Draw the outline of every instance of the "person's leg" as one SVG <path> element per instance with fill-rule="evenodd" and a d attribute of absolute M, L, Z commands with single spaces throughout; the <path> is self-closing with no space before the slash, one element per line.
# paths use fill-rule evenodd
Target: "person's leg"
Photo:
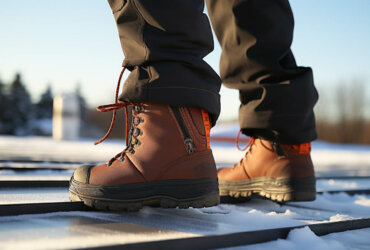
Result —
<path fill-rule="evenodd" d="M 292 42 L 294 21 L 288 0 L 239 0 L 227 1 L 207 0 L 207 5 L 214 30 L 220 42 L 222 49 L 220 68 L 220 75 L 225 86 L 239 90 L 241 103 L 239 115 L 240 126 L 243 132 L 251 136 L 263 136 L 269 139 L 285 143 L 300 143 L 309 142 L 316 139 L 315 122 L 313 107 L 317 100 L 317 93 L 313 83 L 312 72 L 310 68 L 297 66 L 290 47 Z"/>
<path fill-rule="evenodd" d="M 315 122 L 313 107 L 317 100 L 317 92 L 314 86 L 311 68 L 297 66 L 290 47 L 292 42 L 294 20 L 288 0 L 239 0 L 227 1 L 207 0 L 207 6 L 214 30 L 220 42 L 222 49 L 220 68 L 222 81 L 227 87 L 239 89 L 241 103 L 239 113 L 240 128 L 243 133 L 253 137 L 249 151 L 243 159 L 233 167 L 220 170 L 218 174 L 221 195 L 236 197 L 242 196 L 248 197 L 253 193 L 258 193 L 271 199 L 280 201 L 299 200 L 312 200 L 315 196 L 315 180 L 313 166 L 310 155 L 310 142 L 316 138 Z"/>
<path fill-rule="evenodd" d="M 214 124 L 220 112 L 220 106 L 219 93 L 221 80 L 214 70 L 202 59 L 213 50 L 213 41 L 211 29 L 207 16 L 203 13 L 204 7 L 204 0 L 161 0 L 157 1 L 147 0 L 109 0 L 115 18 L 122 47 L 125 57 L 122 65 L 132 71 L 124 85 L 120 100 L 135 102 L 151 102 L 184 107 L 198 107 L 208 111 Z"/>
<path fill-rule="evenodd" d="M 145 205 L 158 205 L 164 207 L 204 207 L 218 204 L 219 196 L 216 167 L 209 143 L 209 132 L 211 125 L 208 112 L 214 125 L 219 114 L 220 107 L 219 98 L 220 79 L 217 75 L 203 59 L 213 48 L 212 36 L 208 19 L 203 13 L 204 0 L 110 0 L 125 57 L 123 66 L 132 71 L 125 83 L 119 103 L 116 96 L 116 103 L 100 107 L 103 112 L 131 106 L 132 119 L 127 119 L 127 125 L 130 129 L 126 134 L 126 149 L 111 159 L 108 163 L 95 166 L 82 166 L 74 172 L 70 186 L 70 196 L 72 200 L 82 200 L 87 205 L 100 209 L 123 210 L 136 210 Z"/>

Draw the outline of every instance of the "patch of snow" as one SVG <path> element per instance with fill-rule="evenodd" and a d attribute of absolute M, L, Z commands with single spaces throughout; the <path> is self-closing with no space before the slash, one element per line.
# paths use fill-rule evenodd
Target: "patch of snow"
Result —
<path fill-rule="evenodd" d="M 361 206 L 370 207 L 370 198 L 368 195 L 367 197 L 365 196 L 359 195 L 357 200 L 354 203 Z M 370 209 L 369 212 L 368 216 L 370 217 Z"/>
<path fill-rule="evenodd" d="M 281 215 L 285 215 L 291 217 L 295 217 L 297 215 L 294 211 L 293 213 L 290 209 L 286 209 L 288 210 L 284 210 L 286 211 L 282 213 L 278 213 L 274 211 L 272 212 L 266 213 L 266 215 L 270 216 L 274 216 L 278 214 Z"/>
<path fill-rule="evenodd" d="M 353 219 L 354 218 L 350 216 L 345 214 L 337 214 L 335 215 L 330 217 L 329 220 L 331 222 L 335 222 L 340 221 Z"/>
<path fill-rule="evenodd" d="M 335 233 L 320 237 L 325 241 L 336 241 L 341 243 L 345 248 L 346 249 L 354 249 L 359 250 L 361 249 L 366 250 L 370 248 L 370 236 L 369 238 L 370 232 L 370 228 L 365 229 L 348 231 L 339 233 Z"/>
<path fill-rule="evenodd" d="M 319 195 L 317 195 L 316 200 L 311 202 L 299 202 L 298 205 L 309 208 L 318 208 L 324 210 L 331 211 L 342 214 L 346 214 L 350 216 L 363 217 L 370 217 L 370 212 L 369 207 L 362 205 L 367 203 L 370 198 L 370 196 L 358 195 L 351 196 L 345 193 L 339 193 L 333 194 L 326 193 Z"/>
<path fill-rule="evenodd" d="M 369 180 L 363 181 L 365 180 L 353 180 L 355 179 L 349 180 L 344 180 L 324 179 L 322 180 L 317 180 L 317 189 L 322 190 L 344 190 L 360 188 L 360 186 L 369 187 L 370 189 L 370 184 Z M 360 185 L 359 182 L 363 182 L 364 185 Z"/>
<path fill-rule="evenodd" d="M 297 250 L 295 249 L 306 250 L 316 249 L 325 250 L 346 250 L 347 248 L 341 243 L 333 239 L 326 239 L 326 240 L 315 235 L 307 226 L 303 228 L 295 229 L 291 231 L 286 239 L 281 239 L 265 243 L 249 245 L 250 246 L 244 246 L 229 248 L 223 248 L 226 249 L 231 249 L 260 250 L 281 249 L 288 250 Z"/>

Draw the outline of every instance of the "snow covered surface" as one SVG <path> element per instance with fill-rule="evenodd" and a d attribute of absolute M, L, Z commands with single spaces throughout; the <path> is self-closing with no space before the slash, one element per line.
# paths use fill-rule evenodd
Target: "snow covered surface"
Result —
<path fill-rule="evenodd" d="M 287 204 L 282 206 L 267 200 L 256 199 L 250 202 L 238 205 L 222 204 L 216 207 L 199 209 L 167 209 L 146 207 L 136 213 L 73 212 L 64 212 L 34 215 L 27 215 L 0 217 L 0 249 L 62 249 L 144 241 L 229 233 L 250 231 L 262 229 L 303 225 L 320 222 L 336 221 L 360 217 L 356 210 L 351 210 L 347 215 L 336 210 L 335 206 L 331 206 L 329 210 L 321 210 L 320 206 L 313 210 L 291 207 Z M 272 247 L 284 249 L 351 249 L 351 247 L 361 245 L 368 246 L 370 242 L 368 237 L 364 237 L 369 231 L 368 229 L 358 230 L 360 237 L 350 231 L 332 236 L 316 237 L 308 228 L 293 230 L 287 239 L 256 245 L 245 249 L 268 249 Z M 340 197 L 336 205 L 340 202 L 347 202 L 349 207 L 354 204 L 359 198 Z M 338 197 L 323 197 L 331 202 Z M 369 204 L 360 206 L 369 210 Z M 366 197 L 368 202 L 370 197 Z"/>
<path fill-rule="evenodd" d="M 5 188 L 0 190 L 0 204 L 15 204 L 26 203 L 49 202 L 60 202 L 69 201 L 68 196 L 68 188 L 19 188 L 15 189 Z"/>
<path fill-rule="evenodd" d="M 47 137 L 22 137 L 0 136 L 0 160 L 13 159 L 34 160 L 64 161 L 85 162 L 105 162 L 117 153 L 124 149 L 124 142 L 120 140 L 109 140 L 97 146 L 93 146 L 93 141 L 89 139 L 85 139 L 76 141 L 57 141 Z M 370 176 L 370 146 L 346 145 L 340 145 L 321 142 L 314 142 L 312 149 L 312 158 L 314 162 L 316 172 L 318 176 Z M 216 162 L 221 166 L 231 165 L 238 161 L 246 153 L 237 150 L 233 143 L 226 143 L 212 142 L 212 148 Z M 227 126 L 225 134 L 229 133 Z M 221 134 L 216 130 L 215 134 Z M 236 132 L 232 131 L 235 137 Z M 6 163 L 0 163 L 1 165 Z"/>
<path fill-rule="evenodd" d="M 118 244 L 177 238 L 196 236 L 196 234 L 166 230 L 146 226 L 129 222 L 118 214 L 108 214 L 96 212 L 61 212 L 38 215 L 24 215 L 18 216 L 0 217 L 0 249 L 57 249 L 80 248 L 97 246 L 109 244 Z"/>
<path fill-rule="evenodd" d="M 237 247 L 231 248 L 225 248 L 223 249 L 244 250 L 262 250 L 273 249 L 296 250 L 298 249 L 303 250 L 310 250 L 314 249 L 325 250 L 332 250 L 361 249 L 365 250 L 369 249 L 369 242 L 368 238 L 370 234 L 370 229 L 355 230 L 346 232 L 339 233 L 335 233 L 328 235 L 320 237 L 316 236 L 308 227 L 306 227 L 299 229 L 295 229 L 290 232 L 286 240 L 279 239 L 279 240 L 261 244 L 257 244 L 248 246 Z"/>
<path fill-rule="evenodd" d="M 289 203 L 282 205 L 263 199 L 256 199 L 240 204 L 222 204 L 215 207 L 199 209 L 166 209 L 146 207 L 136 213 L 70 212 L 0 217 L 0 249 L 61 249 L 176 238 L 228 233 L 289 226 L 304 225 L 313 223 L 344 220 L 353 218 L 370 217 L 370 195 L 357 195 L 351 196 L 344 193 L 329 194 L 325 193 L 317 196 L 316 201 L 308 202 Z M 118 140 L 109 141 L 94 147 L 91 140 L 65 141 L 56 141 L 46 137 L 22 137 L 0 136 L 0 167 L 9 166 L 34 168 L 43 168 L 68 166 L 63 170 L 42 170 L 22 171 L 0 170 L 0 180 L 68 180 L 77 164 L 58 163 L 52 162 L 47 163 L 5 162 L 12 159 L 86 162 L 104 162 L 124 148 L 123 142 Z M 333 190 L 370 189 L 370 178 L 360 178 L 337 179 L 336 176 L 370 176 L 370 146 L 338 145 L 321 142 L 314 142 L 312 155 L 318 176 L 331 176 L 332 178 L 317 180 L 317 190 Z M 370 249 L 370 229 L 365 229 L 332 234 L 319 238 L 306 227 L 291 231 L 287 239 L 233 249 Z M 0 189 L 0 204 L 7 204 L 68 201 L 68 188 L 39 188 L 21 189 Z M 230 165 L 238 161 L 245 152 L 238 152 L 233 144 L 221 143 L 213 143 L 213 150 L 217 164 L 221 166 Z M 237 128 L 233 125 L 213 129 L 213 134 L 235 136 Z"/>
<path fill-rule="evenodd" d="M 11 170 L 0 170 L 0 181 L 3 180 L 69 180 L 73 173 L 73 170 L 65 170 L 61 171 L 51 170 L 43 170 L 25 171 L 19 172 Z"/>
<path fill-rule="evenodd" d="M 317 180 L 317 187 L 318 191 L 342 190 L 363 189 L 370 189 L 370 178 L 358 179 L 353 178 L 345 179 L 335 179 L 331 178 L 329 179 L 321 179 Z"/>

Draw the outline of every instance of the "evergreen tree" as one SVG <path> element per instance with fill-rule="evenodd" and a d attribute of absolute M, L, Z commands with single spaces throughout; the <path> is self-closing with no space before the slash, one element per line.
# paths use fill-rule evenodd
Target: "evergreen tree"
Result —
<path fill-rule="evenodd" d="M 0 78 L 0 133 L 5 133 L 5 111 L 7 107 L 6 108 L 7 101 L 7 97 L 5 91 L 5 86 L 1 80 Z"/>
<path fill-rule="evenodd" d="M 6 117 L 9 121 L 7 125 L 8 133 L 12 134 L 16 134 L 18 130 L 22 129 L 26 127 L 28 122 L 33 118 L 33 105 L 29 93 L 25 87 L 21 79 L 21 74 L 17 73 L 14 80 L 11 84 L 7 102 L 9 106 L 7 109 Z"/>
<path fill-rule="evenodd" d="M 3 96 L 5 96 L 5 86 L 0 78 L 0 104 L 3 100 Z"/>
<path fill-rule="evenodd" d="M 52 118 L 53 106 L 53 98 L 52 91 L 50 85 L 49 85 L 45 91 L 41 96 L 39 101 L 36 105 L 36 109 L 35 113 L 36 118 L 41 119 L 48 118 Z"/>
<path fill-rule="evenodd" d="M 0 86 L 0 133 L 3 134 L 11 134 L 14 129 L 12 123 L 11 105 L 9 102 L 9 98 L 8 94 L 9 90 L 8 91 L 8 86 L 4 84 L 1 81 Z"/>

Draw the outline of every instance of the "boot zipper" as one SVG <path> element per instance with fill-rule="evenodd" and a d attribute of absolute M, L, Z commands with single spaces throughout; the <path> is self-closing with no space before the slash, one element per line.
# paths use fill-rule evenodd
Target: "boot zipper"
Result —
<path fill-rule="evenodd" d="M 272 145 L 273 145 L 273 149 L 274 149 L 278 156 L 278 159 L 282 159 L 282 158 L 286 157 L 286 155 L 281 147 L 279 143 L 275 142 L 273 142 Z"/>
<path fill-rule="evenodd" d="M 172 107 L 171 105 L 171 108 L 180 127 L 184 135 L 184 142 L 188 150 L 188 154 L 192 154 L 194 151 L 194 145 L 193 140 L 192 140 L 188 130 L 182 117 L 180 111 L 178 107 Z"/>

